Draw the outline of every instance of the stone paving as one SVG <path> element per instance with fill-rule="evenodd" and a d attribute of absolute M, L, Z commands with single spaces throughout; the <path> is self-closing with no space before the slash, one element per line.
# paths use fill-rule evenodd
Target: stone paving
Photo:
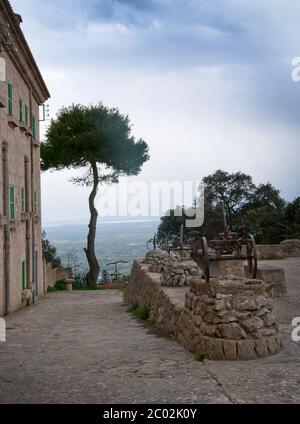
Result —
<path fill-rule="evenodd" d="M 287 275 L 289 295 L 274 301 L 280 324 L 284 347 L 281 353 L 264 359 L 244 362 L 213 361 L 195 362 L 192 355 L 175 342 L 161 337 L 147 325 L 138 321 L 128 314 L 119 291 L 56 293 L 49 294 L 36 305 L 20 311 L 7 318 L 7 343 L 0 343 L 0 403 L 300 403 L 300 344 L 291 340 L 291 321 L 296 316 L 300 316 L 300 258 L 292 258 L 281 261 L 272 261 L 272 264 L 284 267 Z"/>

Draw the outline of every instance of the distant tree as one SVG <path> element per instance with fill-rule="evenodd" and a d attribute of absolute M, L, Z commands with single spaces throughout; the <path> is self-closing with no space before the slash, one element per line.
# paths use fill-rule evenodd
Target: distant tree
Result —
<path fill-rule="evenodd" d="M 258 243 L 273 244 L 281 241 L 287 236 L 284 234 L 299 234 L 300 230 L 300 198 L 286 207 L 285 201 L 281 198 L 280 193 L 271 183 L 263 184 L 257 186 L 254 184 L 251 176 L 239 172 L 231 174 L 218 169 L 214 174 L 208 176 L 203 179 L 205 186 L 204 222 L 202 226 L 193 230 L 197 230 L 203 235 L 210 239 L 217 235 L 223 230 L 222 213 L 220 206 L 220 202 L 224 203 L 227 221 L 231 229 L 234 230 L 241 224 L 241 217 L 248 228 L 255 236 Z M 178 235 L 180 230 L 180 225 L 185 222 L 185 218 L 175 218 L 172 213 L 170 217 L 166 216 L 161 218 L 161 223 L 158 229 L 158 234 L 169 233 Z"/>
<path fill-rule="evenodd" d="M 89 267 L 89 271 L 86 277 L 89 286 L 97 285 L 100 268 L 95 252 L 95 241 L 98 213 L 95 207 L 95 200 L 100 183 L 116 183 L 121 175 L 137 175 L 141 170 L 142 165 L 149 159 L 148 146 L 142 139 L 137 140 L 132 136 L 129 117 L 121 114 L 117 108 L 108 108 L 99 103 L 98 105 L 86 107 L 81 105 L 73 105 L 67 108 L 63 108 L 58 114 L 57 119 L 52 121 L 47 131 L 45 143 L 41 145 L 42 170 L 56 170 L 76 168 L 87 168 L 87 173 L 82 177 L 73 179 L 73 183 L 91 186 L 92 190 L 89 197 L 90 220 L 87 244 L 85 251 Z"/>
<path fill-rule="evenodd" d="M 54 245 L 53 246 L 47 238 L 45 230 L 42 234 L 42 246 L 43 256 L 46 260 L 47 262 L 51 262 L 53 267 L 56 268 L 61 268 L 62 264 L 61 265 L 61 260 L 57 255 L 57 250 Z"/>
<path fill-rule="evenodd" d="M 233 218 L 237 216 L 245 205 L 250 201 L 255 191 L 255 186 L 251 176 L 245 174 L 240 172 L 230 174 L 221 170 L 217 170 L 215 173 L 208 176 L 203 179 L 205 186 L 205 202 L 212 206 L 216 206 L 223 201 L 228 221 L 229 222 L 233 223 Z"/>
<path fill-rule="evenodd" d="M 294 201 L 289 203 L 286 207 L 285 212 L 285 222 L 282 226 L 283 232 L 283 236 L 285 239 L 292 238 L 300 238 L 300 197 L 299 197 L 294 200 Z"/>

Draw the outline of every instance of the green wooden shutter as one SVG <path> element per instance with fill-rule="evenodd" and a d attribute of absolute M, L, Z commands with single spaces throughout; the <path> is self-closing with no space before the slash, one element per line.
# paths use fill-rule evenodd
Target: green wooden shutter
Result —
<path fill-rule="evenodd" d="M 10 186 L 10 220 L 14 220 L 15 218 L 15 190 L 14 186 Z"/>
<path fill-rule="evenodd" d="M 34 115 L 32 115 L 32 136 L 34 140 L 36 137 L 36 119 Z"/>
<path fill-rule="evenodd" d="M 25 290 L 26 288 L 26 263 L 24 259 L 22 262 L 21 269 L 22 267 L 22 290 Z"/>
<path fill-rule="evenodd" d="M 19 114 L 20 122 L 23 122 L 23 101 L 21 97 L 19 100 L 19 110 L 20 108 L 19 112 L 20 112 Z"/>
<path fill-rule="evenodd" d="M 29 106 L 25 105 L 25 122 L 28 127 L 28 107 Z"/>
<path fill-rule="evenodd" d="M 8 114 L 11 115 L 13 114 L 13 87 L 12 83 L 9 82 L 8 85 Z"/>
<path fill-rule="evenodd" d="M 38 198 L 36 190 L 34 193 L 34 213 L 37 214 L 38 212 Z"/>
<path fill-rule="evenodd" d="M 25 190 L 23 186 L 21 189 L 21 212 L 24 213 L 25 213 Z"/>

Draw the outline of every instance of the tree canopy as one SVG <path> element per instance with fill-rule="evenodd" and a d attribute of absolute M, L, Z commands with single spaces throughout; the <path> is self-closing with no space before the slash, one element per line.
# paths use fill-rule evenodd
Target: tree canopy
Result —
<path fill-rule="evenodd" d="M 69 107 L 62 108 L 58 114 L 57 119 L 52 121 L 46 133 L 46 143 L 41 144 L 41 167 L 44 171 L 50 169 L 60 170 L 66 168 L 83 168 L 95 162 L 105 172 L 99 176 L 100 180 L 109 180 L 116 181 L 119 175 L 137 175 L 140 171 L 142 166 L 149 158 L 148 146 L 142 139 L 136 140 L 131 134 L 131 129 L 129 117 L 120 113 L 117 108 L 108 108 L 101 104 L 94 106 L 73 105 Z M 82 182 L 89 185 L 93 184 L 92 174 L 88 173 L 85 177 L 74 179 L 74 182 Z"/>
<path fill-rule="evenodd" d="M 224 203 L 227 220 L 230 228 L 234 231 L 241 224 L 241 218 L 243 218 L 243 222 L 254 235 L 258 243 L 267 244 L 278 243 L 288 237 L 300 237 L 300 197 L 293 202 L 287 204 L 281 196 L 279 191 L 269 182 L 265 184 L 255 185 L 251 176 L 239 172 L 231 174 L 221 170 L 220 170 L 202 179 L 205 184 L 204 224 L 200 227 L 191 231 L 197 230 L 209 239 L 212 238 L 222 231 L 222 212 L 220 206 L 220 202 Z M 175 235 L 179 235 L 181 224 L 185 222 L 185 218 L 174 216 L 174 211 L 170 211 L 170 216 L 161 217 L 161 223 L 158 229 L 158 236 L 162 239 L 166 234 Z"/>

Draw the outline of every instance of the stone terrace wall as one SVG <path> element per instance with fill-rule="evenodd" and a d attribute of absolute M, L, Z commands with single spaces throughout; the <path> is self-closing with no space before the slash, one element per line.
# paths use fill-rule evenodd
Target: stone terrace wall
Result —
<path fill-rule="evenodd" d="M 300 257 L 300 239 L 294 239 L 290 240 L 285 240 L 279 244 L 271 245 L 257 245 L 258 258 L 259 260 L 270 259 L 274 259 L 278 258 L 278 259 L 286 257 Z"/>
<path fill-rule="evenodd" d="M 275 245 L 257 245 L 257 251 L 258 259 L 261 260 L 276 259 L 280 259 L 285 257 L 283 246 L 279 244 Z"/>
<path fill-rule="evenodd" d="M 281 243 L 281 245 L 283 249 L 284 255 L 288 257 L 300 257 L 300 239 L 295 239 L 293 240 L 286 240 Z"/>
<path fill-rule="evenodd" d="M 142 307 L 149 309 L 150 316 L 156 323 L 157 327 L 165 333 L 174 335 L 185 348 L 194 353 L 202 353 L 211 359 L 252 359 L 266 356 L 278 352 L 281 346 L 276 319 L 272 311 L 272 305 L 265 291 L 265 285 L 263 281 L 238 278 L 218 281 L 212 279 L 210 283 L 205 283 L 200 277 L 192 279 L 190 287 L 184 287 L 166 288 L 161 285 L 161 273 L 150 272 L 151 266 L 142 261 L 135 261 L 132 272 L 126 301 L 130 304 L 138 303 Z M 182 302 L 175 302 L 175 293 L 182 296 Z"/>
<path fill-rule="evenodd" d="M 60 280 L 64 280 L 68 279 L 72 277 L 72 269 L 70 268 L 54 268 L 52 267 L 52 263 L 48 262 L 45 261 L 47 260 L 43 260 L 44 288 L 44 292 L 48 292 L 47 291 L 48 286 L 53 287 L 56 282 Z"/>
<path fill-rule="evenodd" d="M 145 308 L 149 311 L 151 319 L 154 320 L 159 329 L 162 330 L 165 335 L 177 335 L 178 321 L 182 311 L 182 306 L 172 303 L 169 297 L 161 285 L 160 273 L 153 273 L 149 272 L 149 266 L 145 265 L 142 261 L 135 261 L 133 265 L 131 276 L 126 297 L 127 303 L 131 305 L 136 304 L 143 308 Z"/>

